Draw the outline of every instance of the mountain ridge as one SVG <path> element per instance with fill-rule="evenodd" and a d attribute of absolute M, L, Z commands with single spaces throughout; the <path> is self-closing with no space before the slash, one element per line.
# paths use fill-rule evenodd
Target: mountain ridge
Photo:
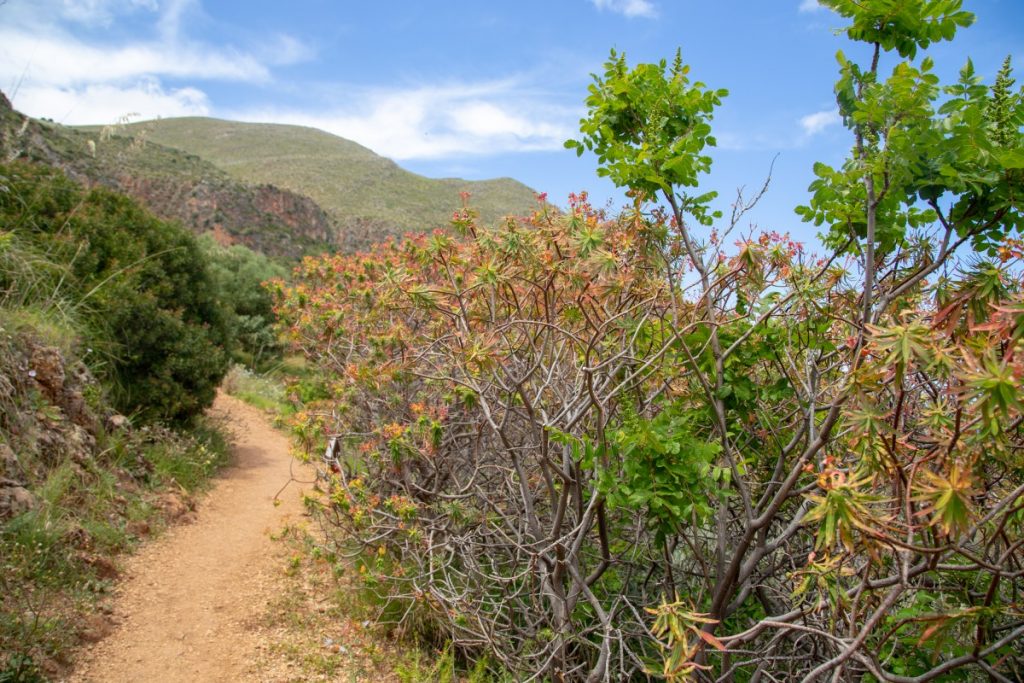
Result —
<path fill-rule="evenodd" d="M 461 193 L 468 192 L 483 222 L 493 222 L 511 214 L 529 214 L 536 206 L 536 192 L 513 178 L 499 178 L 475 181 L 458 178 L 430 178 L 415 173 L 353 141 L 313 127 L 288 124 L 239 122 L 207 117 L 180 117 L 133 123 L 123 128 L 132 135 L 200 157 L 240 181 L 255 184 L 270 184 L 311 197 L 336 221 L 341 237 L 339 241 L 346 249 L 358 248 L 386 236 L 447 226 L 452 212 L 462 205 Z"/>
<path fill-rule="evenodd" d="M 458 178 L 430 178 L 415 173 L 357 143 L 316 128 L 296 125 L 236 122 L 206 117 L 185 117 L 106 126 L 68 126 L 23 115 L 0 92 L 0 156 L 6 161 L 22 159 L 58 167 L 73 179 L 88 186 L 101 185 L 134 197 L 161 219 L 178 221 L 197 234 L 212 233 L 223 245 L 239 243 L 274 257 L 290 259 L 327 250 L 354 251 L 386 238 L 448 227 L 452 213 L 463 205 L 463 192 L 484 223 L 494 223 L 509 215 L 525 215 L 537 208 L 535 191 L 511 177 L 472 181 Z"/>
<path fill-rule="evenodd" d="M 135 139 L 105 131 L 98 135 L 23 115 L 12 108 L 9 101 L 0 93 L 0 156 L 4 161 L 25 160 L 59 168 L 75 181 L 86 186 L 103 186 L 134 197 L 161 219 L 179 221 L 197 235 L 209 231 L 223 244 L 242 244 L 273 257 L 289 259 L 340 247 L 336 224 L 314 201 L 305 196 L 267 184 L 247 184 L 235 180 L 209 163 L 181 151 L 154 144 L 141 144 Z"/>

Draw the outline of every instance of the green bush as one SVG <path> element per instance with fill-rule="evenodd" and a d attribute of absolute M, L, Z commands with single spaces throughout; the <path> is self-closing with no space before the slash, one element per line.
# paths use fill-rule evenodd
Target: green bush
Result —
<path fill-rule="evenodd" d="M 22 164 L 0 165 L 0 226 L 0 303 L 57 308 L 81 322 L 88 361 L 98 376 L 112 387 L 112 399 L 118 410 L 140 414 L 143 418 L 183 422 L 207 408 L 229 364 L 231 340 L 229 318 L 194 237 L 179 226 L 155 219 L 131 199 L 104 189 L 82 190 L 56 170 Z M 32 263 L 51 264 L 46 268 L 30 267 Z"/>
<path fill-rule="evenodd" d="M 285 277 L 287 270 L 264 255 L 241 245 L 221 246 L 209 234 L 199 238 L 199 244 L 218 294 L 218 299 L 227 310 L 231 337 L 236 340 L 235 360 L 261 371 L 282 358 L 283 347 L 274 328 L 273 300 L 271 293 L 262 284 L 267 281 Z"/>

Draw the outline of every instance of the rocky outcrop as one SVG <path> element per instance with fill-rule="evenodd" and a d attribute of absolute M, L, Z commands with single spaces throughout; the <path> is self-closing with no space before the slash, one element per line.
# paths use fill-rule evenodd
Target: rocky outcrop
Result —
<path fill-rule="evenodd" d="M 112 178 L 85 178 L 89 182 L 103 184 L 136 198 L 161 219 L 178 221 L 198 234 L 212 232 L 222 244 L 242 244 L 265 254 L 293 258 L 330 248 L 336 231 L 330 219 L 318 205 L 307 197 L 272 186 L 251 186 L 225 181 L 220 178 L 178 178 L 171 176 L 146 176 L 124 173 Z"/>
<path fill-rule="evenodd" d="M 35 508 L 37 504 L 35 496 L 18 481 L 0 477 L 0 521 L 25 513 Z"/>
<path fill-rule="evenodd" d="M 95 454 L 103 422 L 86 399 L 87 393 L 95 391 L 96 381 L 83 363 L 68 357 L 64 351 L 29 332 L 12 332 L 0 328 L 0 372 L 7 380 L 0 385 L 0 520 L 22 513 L 35 506 L 30 483 L 41 481 L 50 469 L 67 462 L 80 466 L 88 466 Z"/>

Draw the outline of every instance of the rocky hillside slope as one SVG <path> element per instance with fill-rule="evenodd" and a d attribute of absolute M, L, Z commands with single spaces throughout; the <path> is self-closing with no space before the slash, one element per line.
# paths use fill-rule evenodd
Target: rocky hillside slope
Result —
<path fill-rule="evenodd" d="M 335 222 L 309 197 L 269 184 L 253 184 L 238 181 L 208 162 L 182 151 L 129 135 L 121 129 L 84 131 L 45 121 L 33 120 L 13 110 L 7 98 L 0 92 L 0 160 L 27 159 L 58 167 L 78 182 L 88 185 L 102 185 L 135 197 L 161 219 L 178 221 L 198 234 L 212 231 L 223 244 L 240 243 L 271 256 L 293 258 L 342 246 Z"/>
<path fill-rule="evenodd" d="M 136 123 L 124 129 L 147 140 L 197 155 L 245 183 L 271 184 L 310 196 L 331 215 L 341 229 L 343 246 L 351 248 L 409 231 L 427 231 L 448 225 L 452 212 L 463 204 L 459 193 L 469 192 L 471 204 L 487 224 L 511 214 L 524 215 L 537 208 L 534 190 L 511 178 L 476 181 L 457 179 L 433 179 L 406 171 L 393 162 L 354 142 L 316 129 L 290 125 L 243 123 L 208 118 L 188 117 Z"/>
<path fill-rule="evenodd" d="M 62 680 L 70 664 L 71 648 L 103 639 L 116 625 L 108 605 L 113 581 L 119 575 L 119 556 L 168 523 L 190 516 L 194 505 L 191 491 L 226 459 L 223 443 L 213 451 L 209 443 L 156 426 L 133 427 L 128 418 L 113 411 L 103 398 L 103 389 L 81 358 L 74 335 L 0 308 L 0 681 Z"/>

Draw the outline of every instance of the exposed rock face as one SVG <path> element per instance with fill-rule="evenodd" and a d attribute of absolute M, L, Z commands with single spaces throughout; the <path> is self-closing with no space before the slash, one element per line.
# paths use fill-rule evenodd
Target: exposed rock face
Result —
<path fill-rule="evenodd" d="M 84 428 L 89 432 L 95 431 L 96 423 L 86 404 L 83 392 L 87 386 L 95 385 L 95 379 L 81 362 L 68 363 L 59 348 L 28 342 L 27 374 L 33 384 L 50 403 L 58 407 L 74 426 Z"/>
<path fill-rule="evenodd" d="M 0 442 L 0 477 L 10 477 L 15 475 L 19 467 L 19 460 L 8 444 Z"/>
<path fill-rule="evenodd" d="M 53 403 L 58 403 L 63 395 L 65 377 L 64 360 L 59 350 L 54 347 L 46 346 L 34 346 L 29 361 L 29 373 L 44 395 Z"/>
<path fill-rule="evenodd" d="M 326 213 L 310 198 L 270 185 L 260 185 L 255 188 L 256 194 L 255 198 L 258 209 L 276 217 L 297 234 L 300 234 L 309 239 L 328 243 L 334 239 L 332 224 Z"/>
<path fill-rule="evenodd" d="M 208 179 L 176 178 L 172 176 L 150 177 L 123 174 L 111 179 L 86 178 L 90 182 L 103 184 L 136 198 L 162 219 L 178 221 L 198 234 L 213 231 L 222 243 L 239 243 L 269 255 L 295 257 L 332 243 L 336 231 L 330 219 L 318 205 L 307 197 L 269 185 L 251 186 Z"/>
<path fill-rule="evenodd" d="M 50 345 L 28 332 L 7 332 L 0 329 L 0 374 L 6 381 L 0 392 L 0 478 L 7 482 L 1 504 L 9 515 L 22 513 L 29 500 L 22 492 L 12 489 L 25 486 L 24 482 L 37 480 L 46 469 L 64 461 L 86 466 L 94 456 L 102 422 L 85 399 L 86 392 L 97 382 L 82 362 L 68 359 L 60 348 Z"/>

